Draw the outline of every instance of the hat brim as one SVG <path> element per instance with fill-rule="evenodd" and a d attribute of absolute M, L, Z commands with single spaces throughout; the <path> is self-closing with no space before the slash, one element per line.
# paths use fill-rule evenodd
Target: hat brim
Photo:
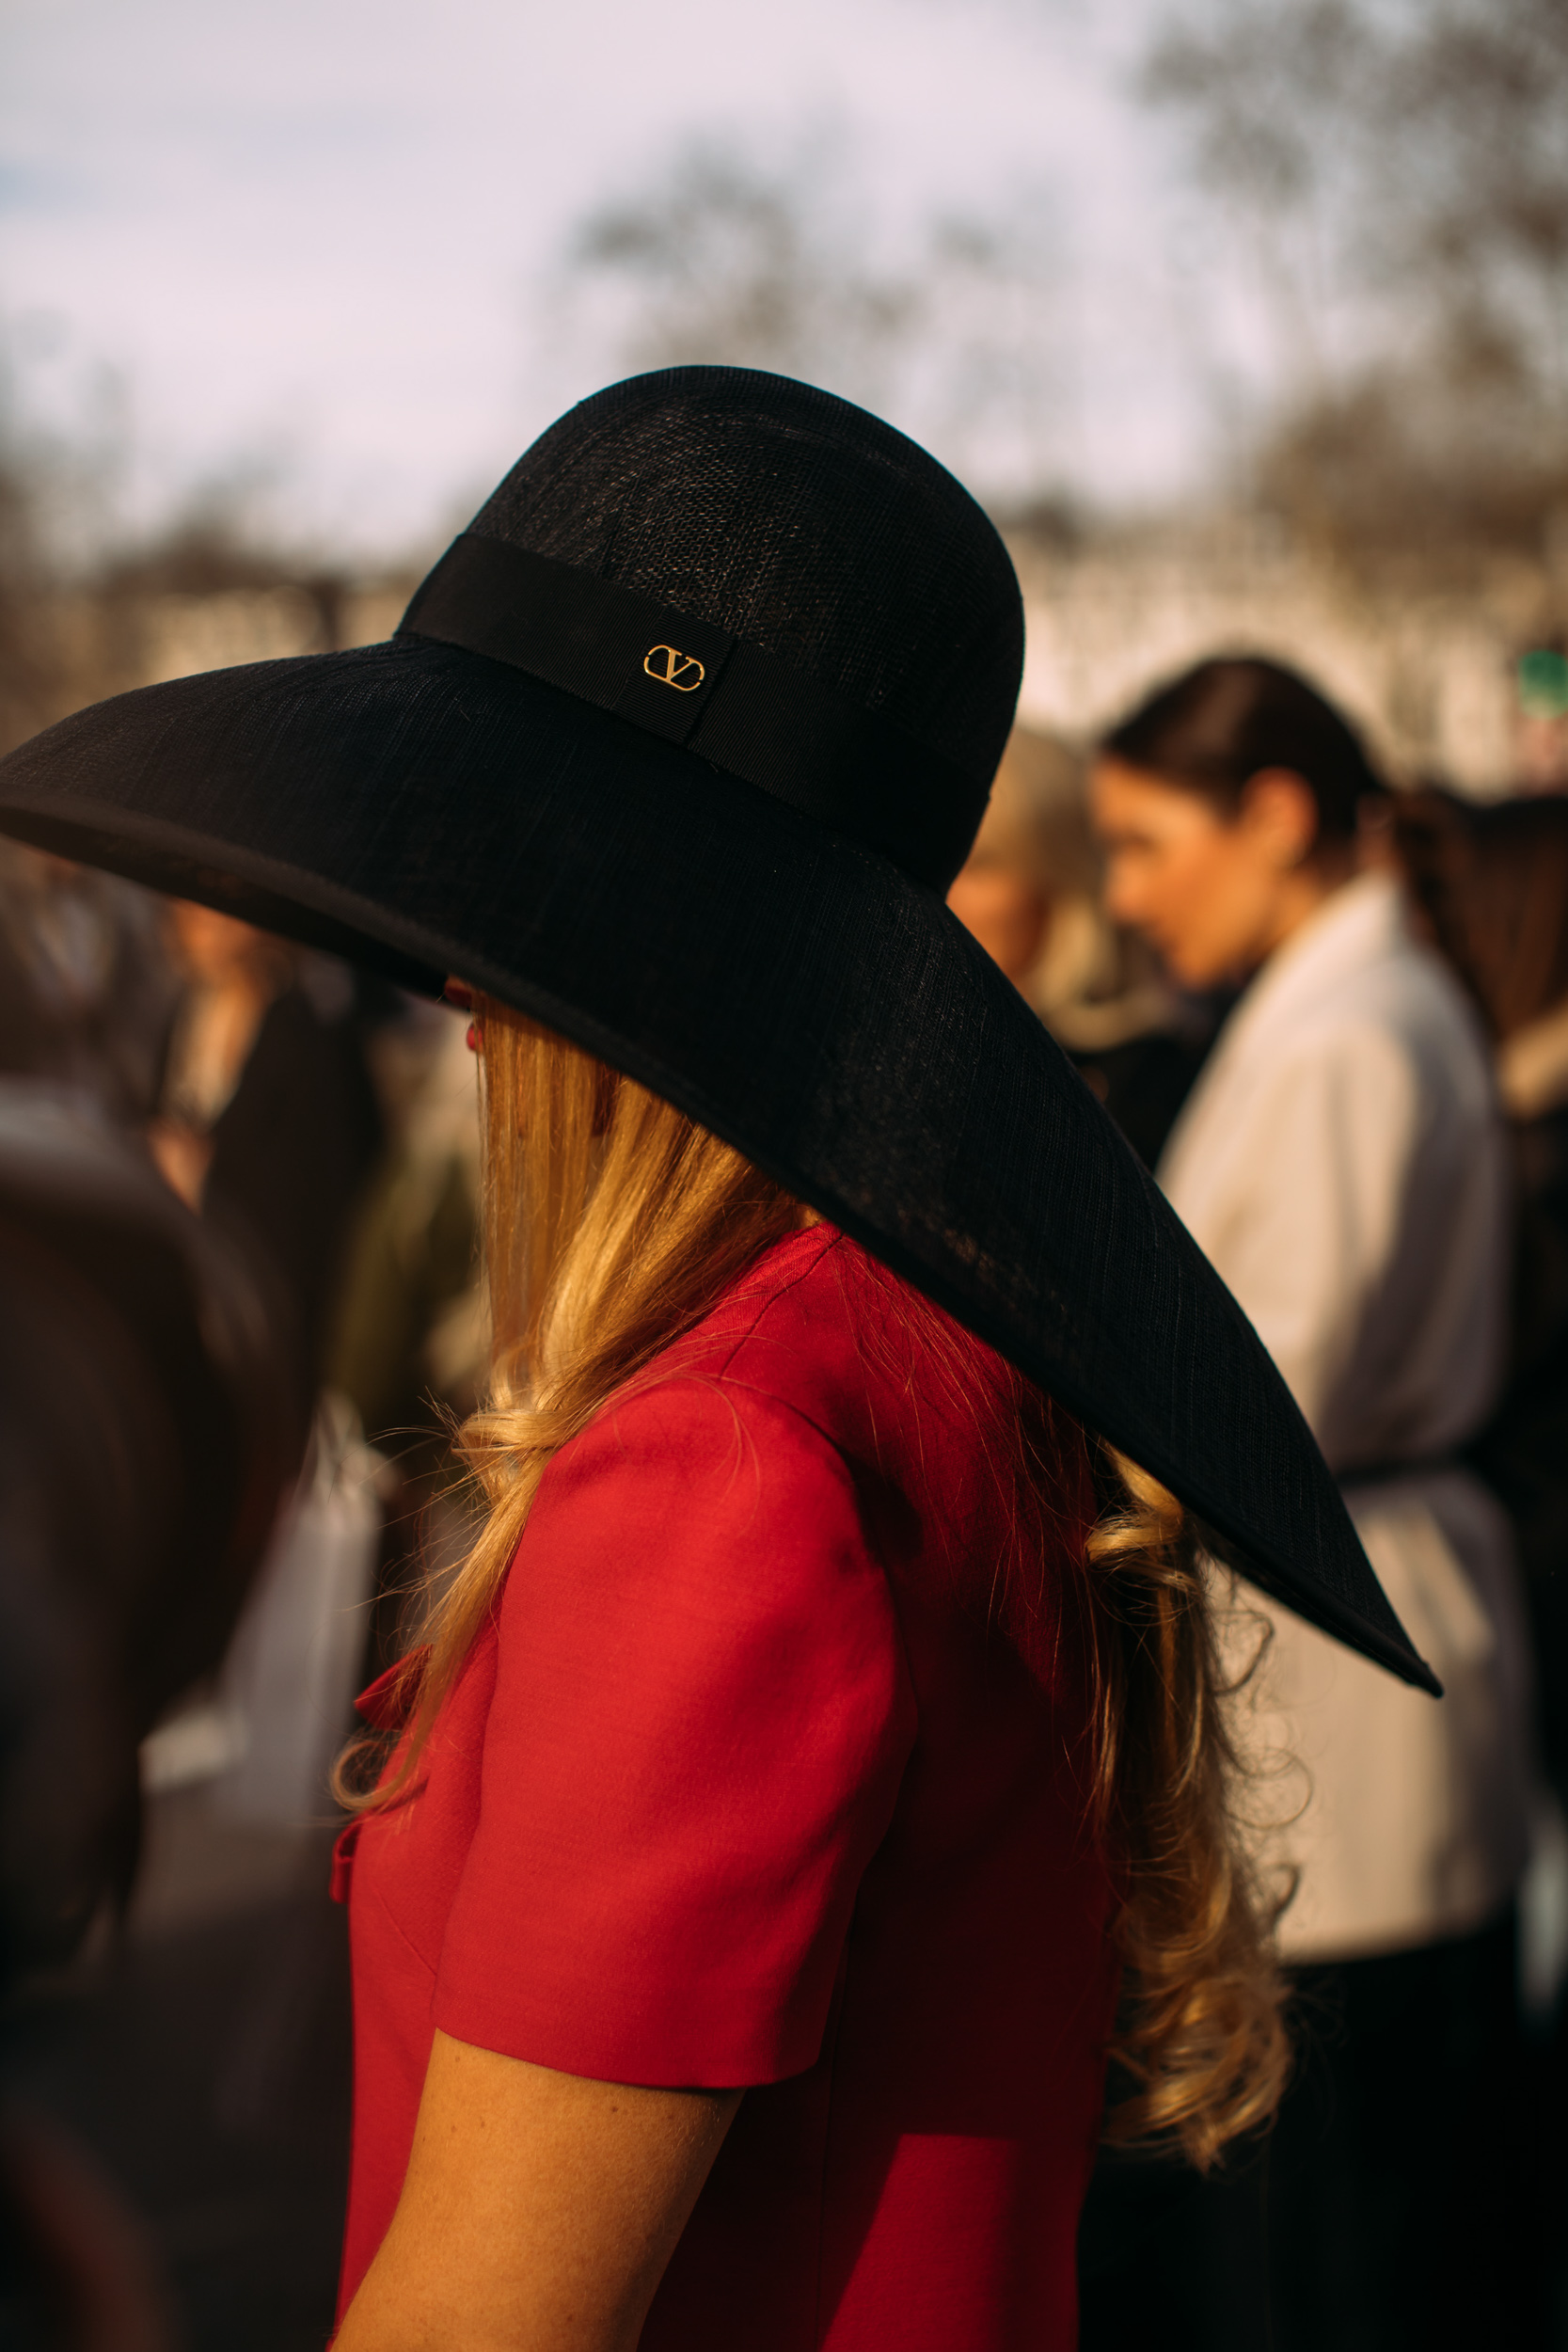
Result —
<path fill-rule="evenodd" d="M 406 635 L 381 645 L 199 675 L 114 698 L 66 720 L 0 761 L 0 830 L 374 965 L 409 985 L 434 987 L 451 971 L 572 1038 L 719 1134 L 987 1341 L 1173 1490 L 1262 1591 L 1415 1685 L 1438 1691 L 1380 1588 L 1316 1443 L 1252 1327 L 1097 1102 L 1005 977 L 936 896 L 883 859 L 681 748 L 496 660 Z"/>

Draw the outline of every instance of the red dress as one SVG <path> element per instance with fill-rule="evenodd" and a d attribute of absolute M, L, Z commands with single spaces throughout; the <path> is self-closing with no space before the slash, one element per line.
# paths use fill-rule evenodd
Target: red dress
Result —
<path fill-rule="evenodd" d="M 1030 1563 L 1023 1606 L 1001 1597 L 1010 1521 L 995 1463 L 1010 1385 L 997 1359 L 826 1225 L 770 1248 L 705 1320 L 549 1465 L 495 1617 L 436 1724 L 417 1799 L 348 1831 L 356 2042 L 354 2153 L 341 2296 L 346 2307 L 394 2212 L 434 2030 L 581 2076 L 647 2085 L 750 2087 L 656 2299 L 641 2343 L 661 2352 L 1068 2352 L 1076 2341 L 1074 2232 L 1096 2133 L 1114 1985 L 1106 1864 L 1085 1822 L 1083 1682 L 1070 1602 L 1090 1500 L 1084 1438 L 1067 1415 L 1045 1409 L 1047 1557 Z"/>

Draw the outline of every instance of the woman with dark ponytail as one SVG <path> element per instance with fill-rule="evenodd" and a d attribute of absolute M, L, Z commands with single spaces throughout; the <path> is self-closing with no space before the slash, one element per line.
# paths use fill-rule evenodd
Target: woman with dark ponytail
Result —
<path fill-rule="evenodd" d="M 1159 1183 L 1257 1327 L 1339 1479 L 1370 1560 L 1447 1688 L 1443 1708 L 1430 1708 L 1293 1615 L 1244 1607 L 1221 1633 L 1232 1677 L 1267 1647 L 1231 1715 L 1275 1828 L 1252 1840 L 1255 1862 L 1289 1898 L 1277 1934 L 1321 2020 L 1266 2153 L 1266 2172 L 1192 2208 L 1178 2268 L 1209 2265 L 1194 2292 L 1254 2340 L 1259 2262 L 1267 2269 L 1271 2343 L 1286 2352 L 1360 2341 L 1385 2345 L 1481 2339 L 1501 2327 L 1512 2218 L 1504 2142 L 1513 2022 L 1513 1898 L 1528 1853 L 1531 1790 L 1529 1655 L 1510 1531 L 1500 1507 L 1461 1456 L 1493 1405 L 1503 1366 L 1508 1218 L 1502 1141 L 1483 1035 L 1454 977 L 1413 930 L 1384 849 L 1383 791 L 1351 723 L 1305 680 L 1270 660 L 1211 660 L 1161 690 L 1104 739 L 1093 784 L 1113 914 L 1142 930 L 1186 985 L 1243 991 L 1158 1162 Z M 1177 2280 L 1145 2265 L 1169 2299 Z"/>

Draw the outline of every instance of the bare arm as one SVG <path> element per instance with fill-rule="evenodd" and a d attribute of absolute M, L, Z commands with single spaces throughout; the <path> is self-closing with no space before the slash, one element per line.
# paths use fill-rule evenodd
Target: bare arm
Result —
<path fill-rule="evenodd" d="M 404 2186 L 391 2226 L 343 2321 L 335 2352 L 633 2352 L 653 2296 L 740 2101 L 740 2093 L 629 2088 L 579 2078 L 477 2048 L 436 2033 Z"/>

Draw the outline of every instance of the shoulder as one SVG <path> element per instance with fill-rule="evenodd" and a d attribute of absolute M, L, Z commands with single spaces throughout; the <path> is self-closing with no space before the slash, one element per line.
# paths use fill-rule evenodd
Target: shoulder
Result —
<path fill-rule="evenodd" d="M 835 1227 L 822 1223 L 768 1251 L 700 1329 L 664 1359 L 671 1372 L 705 1362 L 740 1410 L 779 1406 L 809 1422 L 846 1454 L 895 1470 L 907 1455 L 938 1448 L 946 1472 L 957 1470 L 959 1452 L 994 1436 L 993 1424 L 1017 1413 L 1019 1376 L 994 1349 Z"/>
<path fill-rule="evenodd" d="M 505 1683 L 515 1684 L 522 1657 L 572 1658 L 574 1677 L 593 1671 L 631 1688 L 652 1672 L 695 1689 L 779 1673 L 786 1656 L 835 1661 L 879 1657 L 894 1641 L 894 1612 L 879 1545 L 856 1466 L 813 1415 L 787 1397 L 732 1376 L 747 1331 L 692 1333 L 610 1402 L 550 1460 L 533 1502 L 499 1614 Z M 751 1321 L 768 1321 L 755 1297 Z"/>
<path fill-rule="evenodd" d="M 1384 1025 L 1418 1040 L 1433 1032 L 1484 1055 L 1485 1043 L 1479 1016 L 1455 974 L 1436 951 L 1406 930 L 1390 941 L 1385 952 L 1358 972 L 1347 974 L 1333 1000 L 1347 1011 L 1357 1005 L 1373 1008 Z"/>
<path fill-rule="evenodd" d="M 1292 1059 L 1328 1072 L 1341 1067 L 1348 1082 L 1399 1088 L 1427 1107 L 1488 1125 L 1495 1114 L 1495 1086 L 1490 1054 L 1477 1016 L 1455 977 L 1433 951 L 1408 938 L 1333 993 L 1317 1019 L 1306 1022 Z"/>
<path fill-rule="evenodd" d="M 564 1512 L 578 1523 L 596 1513 L 609 1522 L 633 1518 L 644 1532 L 664 1521 L 685 1528 L 687 1541 L 696 1541 L 698 1525 L 738 1535 L 761 1514 L 821 1512 L 825 1489 L 845 1486 L 851 1477 L 843 1451 L 813 1416 L 785 1398 L 749 1387 L 699 1359 L 677 1365 L 657 1364 L 603 1407 L 586 1428 L 556 1453 L 545 1474 L 529 1524 L 532 1541 Z"/>
<path fill-rule="evenodd" d="M 942 1522 L 959 1522 L 976 1507 L 998 1434 L 1017 1412 L 1019 1378 L 996 1353 L 832 1226 L 822 1224 L 788 1237 L 762 1255 L 699 1325 L 653 1361 L 552 1464 L 545 1485 L 562 1492 L 581 1479 L 636 1466 L 646 1487 L 691 1497 L 702 1485 L 708 1507 L 810 1512 L 825 1487 L 846 1486 L 865 1504 L 899 1492 Z"/>
<path fill-rule="evenodd" d="M 1279 1018 L 1254 1024 L 1228 1057 L 1221 1052 L 1196 1089 L 1161 1162 L 1161 1180 L 1183 1217 L 1202 1214 L 1240 1184 L 1251 1189 L 1264 1166 L 1278 1171 L 1284 1199 L 1301 1177 L 1319 1181 L 1321 1152 L 1390 1174 L 1436 1147 L 1448 1160 L 1486 1158 L 1497 1146 L 1498 1132 L 1490 1061 L 1477 1024 L 1457 985 L 1435 958 L 1413 941 L 1400 942 L 1335 976 L 1308 1001 L 1297 1001 Z"/>
<path fill-rule="evenodd" d="M 818 1227 L 775 1245 L 732 1285 L 712 1311 L 631 1379 L 552 1460 L 541 1485 L 527 1539 L 535 1549 L 563 1518 L 579 1531 L 594 1518 L 667 1543 L 679 1528 L 683 1549 L 698 1550 L 744 1539 L 765 1518 L 776 1543 L 785 1523 L 827 1524 L 851 1493 L 853 1319 L 830 1267 L 842 1240 L 832 1228 Z"/>
<path fill-rule="evenodd" d="M 1289 1019 L 1259 1025 L 1247 1041 L 1248 1077 L 1273 1095 L 1310 1086 L 1319 1092 L 1347 1093 L 1385 1087 L 1423 1097 L 1465 1102 L 1479 1113 L 1490 1113 L 1493 1092 L 1490 1059 L 1479 1022 L 1454 977 L 1435 955 L 1413 939 L 1397 939 L 1379 955 L 1336 976 L 1311 1002 L 1291 1006 Z"/>
<path fill-rule="evenodd" d="M 867 1397 L 905 1378 L 911 1358 L 928 1349 L 934 1330 L 943 1328 L 965 1350 L 982 1346 L 832 1225 L 818 1223 L 766 1250 L 696 1328 L 671 1346 L 635 1385 L 633 1397 L 679 1389 L 689 1400 L 694 1381 L 712 1386 L 740 1418 L 773 1422 L 787 1415 L 812 1426 L 831 1444 L 856 1453 L 863 1441 Z"/>

